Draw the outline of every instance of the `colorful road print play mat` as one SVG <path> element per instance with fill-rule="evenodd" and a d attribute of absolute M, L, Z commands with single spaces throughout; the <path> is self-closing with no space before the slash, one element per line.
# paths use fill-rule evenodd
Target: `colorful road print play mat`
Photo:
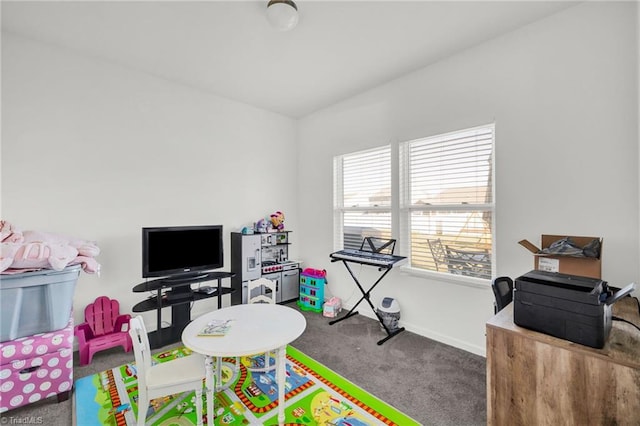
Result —
<path fill-rule="evenodd" d="M 419 425 L 414 420 L 366 392 L 289 345 L 287 350 L 286 377 L 286 425 L 329 425 L 344 426 L 391 425 Z M 224 358 L 222 369 L 222 390 L 215 395 L 215 425 L 277 425 L 277 387 L 275 383 L 275 369 L 264 373 L 264 356 L 242 357 L 239 372 L 235 367 L 235 358 Z M 74 393 L 75 419 L 78 426 L 108 425 L 121 426 L 132 426 L 136 424 L 134 412 L 137 412 L 137 385 L 135 364 L 131 363 L 77 380 Z M 170 426 L 187 426 L 196 425 L 195 392 L 186 392 L 151 401 L 147 411 L 147 425 Z M 154 355 L 156 362 L 166 362 L 178 357 L 188 356 L 191 352 L 184 347 Z M 206 403 L 203 399 L 203 424 L 206 424 Z"/>

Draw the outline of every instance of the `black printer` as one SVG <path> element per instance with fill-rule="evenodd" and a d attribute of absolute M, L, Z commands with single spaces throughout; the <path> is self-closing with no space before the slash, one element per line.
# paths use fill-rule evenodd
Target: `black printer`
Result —
<path fill-rule="evenodd" d="M 514 324 L 594 348 L 602 348 L 606 342 L 611 328 L 611 305 L 620 298 L 631 292 L 635 288 L 633 283 L 613 295 L 606 282 L 600 279 L 550 272 L 534 270 L 516 278 L 514 292 Z"/>

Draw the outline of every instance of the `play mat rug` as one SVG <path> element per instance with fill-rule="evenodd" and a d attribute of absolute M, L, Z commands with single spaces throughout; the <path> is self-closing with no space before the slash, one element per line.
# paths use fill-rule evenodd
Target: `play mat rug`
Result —
<path fill-rule="evenodd" d="M 363 390 L 291 346 L 287 347 L 285 425 L 363 426 L 368 425 L 419 425 L 419 423 Z M 277 387 L 275 383 L 275 369 L 265 372 L 258 371 L 264 364 L 264 356 L 242 357 L 239 373 L 235 368 L 235 358 L 224 358 L 222 366 L 222 390 L 215 395 L 215 425 L 277 425 Z M 130 363 L 75 381 L 75 419 L 78 426 L 126 425 L 131 426 L 136 424 L 134 412 L 137 412 L 137 385 L 135 363 Z M 147 423 L 159 426 L 196 426 L 195 392 L 186 392 L 153 400 L 148 408 Z M 190 355 L 190 349 L 182 347 L 154 355 L 154 361 L 165 362 L 176 358 Z M 206 404 L 203 392 L 203 424 L 206 424 Z"/>

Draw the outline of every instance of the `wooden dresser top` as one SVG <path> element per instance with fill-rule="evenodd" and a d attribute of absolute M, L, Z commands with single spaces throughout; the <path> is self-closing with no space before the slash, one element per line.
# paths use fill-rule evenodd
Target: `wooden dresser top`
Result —
<path fill-rule="evenodd" d="M 486 324 L 487 328 L 499 329 L 506 332 L 515 334 L 544 343 L 576 352 L 605 359 L 615 363 L 628 366 L 632 368 L 640 369 L 640 331 L 631 325 L 617 320 L 612 321 L 612 328 L 608 338 L 603 348 L 599 349 L 589 347 L 518 326 L 513 321 L 513 303 L 511 303 L 491 318 Z M 640 312 L 636 297 L 625 297 L 612 305 L 613 316 L 622 318 L 640 327 Z"/>

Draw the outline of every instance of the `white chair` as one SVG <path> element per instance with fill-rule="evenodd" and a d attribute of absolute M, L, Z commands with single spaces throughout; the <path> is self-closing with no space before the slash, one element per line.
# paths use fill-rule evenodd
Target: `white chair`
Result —
<path fill-rule="evenodd" d="M 277 283 L 265 278 L 260 278 L 249 282 L 248 283 L 248 299 L 247 304 L 260 303 L 267 303 L 276 304 Z M 271 362 L 271 357 L 269 352 L 264 353 L 264 368 L 259 370 L 267 371 L 273 368 L 270 364 Z M 252 297 L 252 293 L 257 295 Z"/>
<path fill-rule="evenodd" d="M 141 315 L 130 319 L 129 333 L 133 343 L 137 373 L 138 389 L 138 401 L 137 426 L 144 426 L 150 401 L 156 398 L 183 392 L 195 391 L 196 399 L 197 426 L 202 426 L 202 392 L 205 375 L 205 364 L 203 356 L 195 353 L 189 356 L 153 365 L 151 355 L 147 332 Z"/>
<path fill-rule="evenodd" d="M 276 304 L 276 295 L 277 287 L 275 282 L 265 278 L 260 278 L 255 280 L 248 282 L 248 304 L 259 303 L 267 303 Z M 257 295 L 252 297 L 253 293 L 257 293 Z M 259 292 L 256 290 L 261 290 Z"/>

